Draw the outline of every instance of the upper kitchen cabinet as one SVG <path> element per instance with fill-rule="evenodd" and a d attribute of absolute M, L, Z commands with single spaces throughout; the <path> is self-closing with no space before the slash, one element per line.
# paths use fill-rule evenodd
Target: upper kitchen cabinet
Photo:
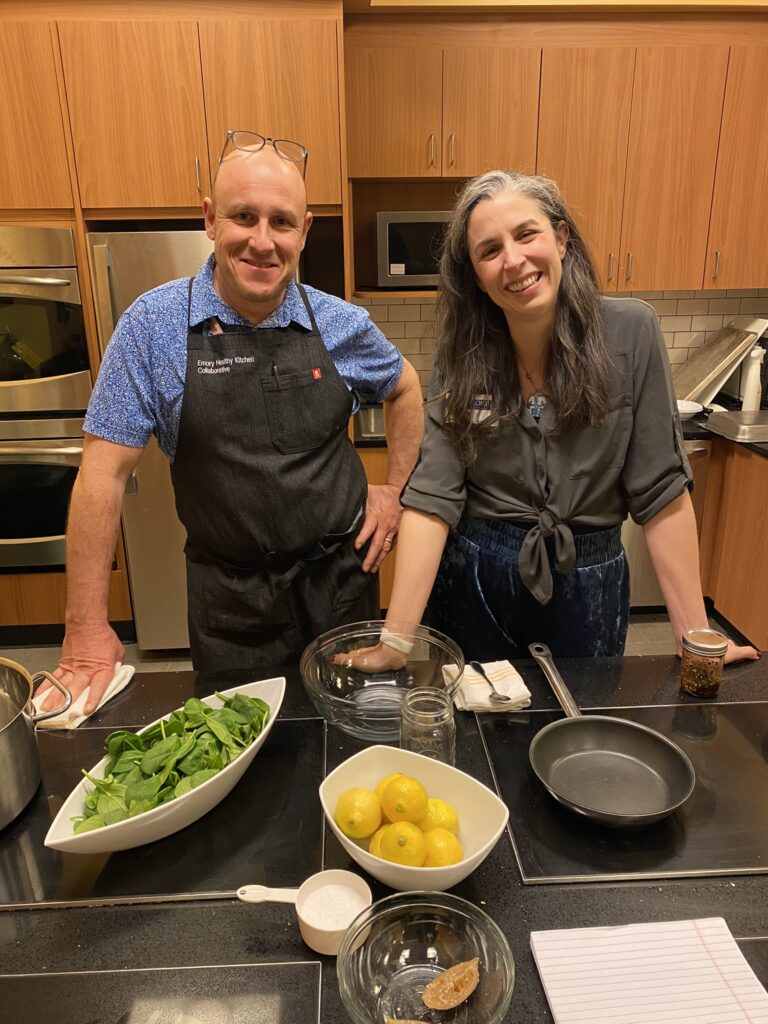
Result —
<path fill-rule="evenodd" d="M 472 47 L 464 49 L 445 49 L 443 55 L 443 131 L 442 174 L 446 177 L 468 177 L 499 168 L 512 168 L 525 173 L 534 172 L 536 157 L 537 113 L 541 50 Z"/>
<path fill-rule="evenodd" d="M 619 286 L 620 290 L 701 289 L 728 57 L 728 47 L 641 47 L 637 49 L 624 201 Z"/>
<path fill-rule="evenodd" d="M 332 205 L 341 203 L 340 111 L 336 25 L 334 20 L 305 18 L 282 19 L 254 18 L 248 21 L 204 21 L 199 23 L 211 164 L 215 169 L 228 129 L 252 130 L 268 137 L 289 139 L 304 145 L 309 151 L 306 175 L 308 198 L 311 203 Z"/>
<path fill-rule="evenodd" d="M 165 208 L 198 206 L 209 185 L 197 23 L 178 21 L 115 22 L 95 21 L 64 21 L 58 25 L 82 206 L 86 208 Z"/>
<path fill-rule="evenodd" d="M 21 209 L 72 208 L 73 201 L 65 143 L 64 127 L 59 98 L 51 25 L 40 21 L 32 23 L 4 22 L 0 34 L 0 203 L 0 209 Z"/>
<path fill-rule="evenodd" d="M 438 49 L 350 47 L 345 50 L 348 169 L 350 177 L 404 177 L 441 176 L 442 99 L 442 51 Z"/>
<path fill-rule="evenodd" d="M 384 48 L 351 46 L 346 51 L 347 112 L 350 177 L 468 177 L 496 167 L 511 167 L 532 171 L 535 164 L 537 106 L 539 85 L 540 49 L 474 47 L 462 48 Z"/>
<path fill-rule="evenodd" d="M 766 128 L 765 108 L 768 103 L 768 47 L 734 47 L 731 49 L 718 157 L 704 288 L 748 288 L 765 287 L 768 282 L 768 249 L 765 238 L 765 224 L 768 219 L 768 134 Z"/>
<path fill-rule="evenodd" d="M 634 48 L 545 49 L 542 54 L 542 64 L 538 136 L 537 173 L 553 178 L 558 182 L 566 200 L 575 210 L 594 257 L 604 291 L 615 291 L 617 287 L 621 224 L 635 56 Z"/>

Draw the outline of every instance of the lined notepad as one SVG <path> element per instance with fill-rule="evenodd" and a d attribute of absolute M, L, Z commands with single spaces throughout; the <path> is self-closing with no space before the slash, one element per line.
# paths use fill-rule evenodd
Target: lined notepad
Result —
<path fill-rule="evenodd" d="M 532 932 L 531 946 L 556 1024 L 768 1024 L 768 995 L 748 965 L 722 917 L 699 920 Z"/>

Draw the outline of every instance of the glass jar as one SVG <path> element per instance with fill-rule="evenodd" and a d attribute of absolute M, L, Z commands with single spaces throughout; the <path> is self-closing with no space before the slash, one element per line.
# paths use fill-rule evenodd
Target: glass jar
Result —
<path fill-rule="evenodd" d="M 455 763 L 455 747 L 456 729 L 453 714 L 452 696 L 447 692 L 436 688 L 416 688 L 406 692 L 401 708 L 400 741 L 400 748 L 425 755 L 451 765 Z"/>
<path fill-rule="evenodd" d="M 681 688 L 684 692 L 697 697 L 706 698 L 715 697 L 718 691 L 723 672 L 724 658 L 728 648 L 728 639 L 722 634 L 709 628 L 699 628 L 686 631 L 682 637 L 682 657 L 680 674 Z"/>

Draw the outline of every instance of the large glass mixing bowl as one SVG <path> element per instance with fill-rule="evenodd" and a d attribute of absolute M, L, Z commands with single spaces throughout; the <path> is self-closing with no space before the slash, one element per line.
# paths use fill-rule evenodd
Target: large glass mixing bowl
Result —
<path fill-rule="evenodd" d="M 392 650 L 388 652 L 391 667 L 371 666 L 364 667 L 365 657 L 353 657 L 350 652 L 378 645 L 384 620 L 374 620 L 346 625 L 323 634 L 307 646 L 300 659 L 300 673 L 305 688 L 317 711 L 330 723 L 359 739 L 375 742 L 391 742 L 399 739 L 400 709 L 405 691 L 417 687 L 434 687 L 447 690 L 452 698 L 459 686 L 464 669 L 464 656 L 456 643 L 442 633 L 424 626 L 408 630 L 397 630 L 398 635 L 414 644 L 408 655 Z"/>
<path fill-rule="evenodd" d="M 435 1022 L 442 1024 L 500 1024 L 509 1008 L 515 979 L 514 960 L 507 940 L 495 922 L 476 906 L 451 894 L 431 892 L 411 892 L 384 898 L 358 915 L 345 934 L 337 959 L 337 974 L 341 999 L 353 1024 L 380 1024 L 388 1020 Z M 431 1011 L 424 1004 L 422 994 L 426 985 L 446 969 L 475 958 L 479 958 L 479 984 L 466 1000 L 450 1010 Z"/>

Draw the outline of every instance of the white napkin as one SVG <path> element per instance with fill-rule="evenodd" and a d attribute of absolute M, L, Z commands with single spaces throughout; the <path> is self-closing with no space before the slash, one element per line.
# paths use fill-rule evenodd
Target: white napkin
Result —
<path fill-rule="evenodd" d="M 510 702 L 496 702 L 491 700 L 491 690 L 487 681 L 469 665 L 465 666 L 462 682 L 454 698 L 455 706 L 461 710 L 492 712 L 520 710 L 530 705 L 531 695 L 518 672 L 507 660 L 483 663 L 485 670 L 498 692 L 511 698 Z M 455 680 L 457 671 L 456 666 L 445 666 L 444 672 Z"/>
<path fill-rule="evenodd" d="M 91 716 L 84 714 L 84 708 L 88 698 L 90 686 L 75 699 L 67 710 L 56 716 L 38 723 L 36 728 L 43 729 L 75 729 Z M 115 674 L 110 682 L 93 714 L 124 689 L 130 681 L 135 671 L 134 666 L 115 663 Z M 50 696 L 51 691 L 47 690 L 33 698 L 33 704 L 37 712 L 41 711 L 41 706 Z"/>

